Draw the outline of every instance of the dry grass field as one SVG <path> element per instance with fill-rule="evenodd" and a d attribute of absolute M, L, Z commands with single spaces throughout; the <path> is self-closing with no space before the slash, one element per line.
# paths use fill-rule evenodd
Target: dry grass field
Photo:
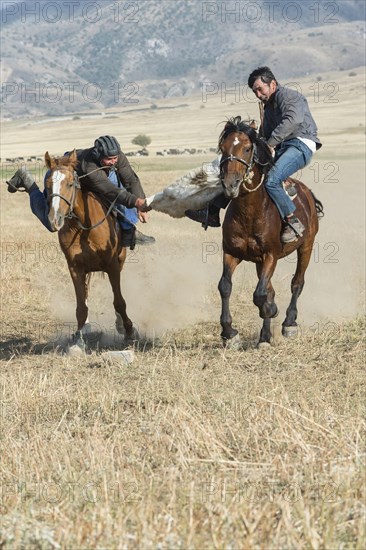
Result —
<path fill-rule="evenodd" d="M 15 167 L 3 162 L 1 194 L 1 250 L 2 286 L 1 391 L 0 546 L 7 549 L 258 549 L 365 549 L 365 402 L 364 293 L 365 239 L 364 216 L 364 114 L 360 91 L 364 91 L 364 72 L 357 68 L 355 78 L 343 73 L 325 75 L 319 84 L 319 96 L 313 94 L 314 78 L 299 82 L 310 101 L 324 146 L 301 176 L 323 203 L 325 210 L 299 307 L 300 334 L 294 339 L 284 339 L 279 331 L 290 296 L 289 289 L 295 258 L 281 261 L 273 280 L 281 315 L 274 322 L 274 337 L 271 349 L 255 349 L 261 323 L 251 298 L 256 282 L 254 265 L 241 265 L 235 273 L 231 312 L 243 342 L 240 350 L 223 349 L 220 341 L 218 280 L 221 274 L 220 229 L 202 230 L 198 224 L 152 212 L 144 231 L 156 237 L 156 245 L 131 251 L 121 278 L 129 313 L 142 336 L 131 365 L 105 358 L 95 349 L 81 358 L 66 356 L 56 347 L 75 331 L 75 304 L 71 280 L 55 234 L 48 233 L 30 212 L 27 194 L 7 194 L 5 182 Z M 164 106 L 174 107 L 175 98 L 155 108 L 91 119 L 5 122 L 2 126 L 2 158 L 19 155 L 58 154 L 73 147 L 89 146 L 95 137 L 108 133 L 118 137 L 126 151 L 133 136 L 143 132 L 152 137 L 151 152 L 170 147 L 215 147 L 224 117 L 240 114 L 258 117 L 256 103 L 230 103 L 214 96 L 205 103 L 198 97 L 184 100 L 187 106 L 165 111 Z M 147 194 L 160 190 L 193 167 L 211 159 L 212 155 L 132 158 Z M 93 277 L 89 303 L 92 326 L 108 335 L 112 349 L 121 346 L 114 332 L 112 296 L 107 279 Z M 329 83 L 337 83 L 335 102 L 329 102 Z M 31 166 L 40 181 L 43 167 Z"/>

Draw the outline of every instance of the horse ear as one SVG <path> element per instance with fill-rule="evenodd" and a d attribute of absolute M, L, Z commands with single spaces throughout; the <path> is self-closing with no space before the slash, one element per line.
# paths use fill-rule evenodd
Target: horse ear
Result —
<path fill-rule="evenodd" d="M 249 127 L 253 128 L 255 130 L 259 129 L 258 128 L 257 122 L 253 119 L 252 119 L 249 124 Z"/>
<path fill-rule="evenodd" d="M 69 156 L 70 164 L 75 168 L 78 162 L 77 155 L 75 147 L 74 149 Z"/>
<path fill-rule="evenodd" d="M 48 152 L 48 150 L 45 154 L 45 163 L 47 168 L 51 170 L 54 165 L 54 162 L 52 158 L 50 156 Z"/>

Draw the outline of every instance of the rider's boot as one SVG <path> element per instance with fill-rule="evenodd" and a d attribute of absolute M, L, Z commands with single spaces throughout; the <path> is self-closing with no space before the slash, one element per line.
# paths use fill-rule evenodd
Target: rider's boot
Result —
<path fill-rule="evenodd" d="M 194 221 L 201 223 L 202 227 L 206 230 L 208 226 L 213 227 L 220 227 L 220 218 L 219 214 L 221 209 L 215 205 L 211 203 L 205 208 L 198 210 L 185 210 L 185 216 Z"/>
<path fill-rule="evenodd" d="M 296 241 L 298 237 L 302 237 L 305 230 L 305 227 L 299 219 L 294 216 L 290 216 L 292 217 L 286 219 L 286 226 L 284 230 L 281 235 L 281 243 L 285 244 Z"/>
<path fill-rule="evenodd" d="M 32 175 L 25 166 L 23 166 L 17 170 L 10 180 L 6 182 L 8 185 L 8 191 L 13 194 L 21 189 L 29 193 L 34 190 L 39 188 L 35 182 Z"/>
<path fill-rule="evenodd" d="M 138 245 L 144 245 L 142 246 L 153 244 L 155 243 L 155 238 L 152 236 L 148 236 L 142 233 L 137 229 L 135 231 L 135 243 Z"/>

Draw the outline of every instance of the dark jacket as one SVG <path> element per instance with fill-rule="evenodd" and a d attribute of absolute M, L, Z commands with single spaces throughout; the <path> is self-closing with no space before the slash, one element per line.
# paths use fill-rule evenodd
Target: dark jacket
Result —
<path fill-rule="evenodd" d="M 92 192 L 101 197 L 104 202 L 111 204 L 118 195 L 117 204 L 121 204 L 129 208 L 134 208 L 137 198 L 146 198 L 138 177 L 131 167 L 125 155 L 121 153 L 115 166 L 117 173 L 122 184 L 127 189 L 122 189 L 117 187 L 108 179 L 109 169 L 107 168 L 100 170 L 100 164 L 93 158 L 93 148 L 81 150 L 77 152 L 79 163 L 76 170 L 79 177 L 88 174 L 86 177 L 81 177 L 80 180 L 82 190 Z"/>
<path fill-rule="evenodd" d="M 282 142 L 288 140 L 299 137 L 309 139 L 315 142 L 318 150 L 322 145 L 317 135 L 317 126 L 311 114 L 306 98 L 297 91 L 278 85 L 277 89 L 269 101 L 264 108 L 264 112 L 263 127 L 261 127 L 261 134 L 266 140 L 271 147 L 275 147 Z"/>

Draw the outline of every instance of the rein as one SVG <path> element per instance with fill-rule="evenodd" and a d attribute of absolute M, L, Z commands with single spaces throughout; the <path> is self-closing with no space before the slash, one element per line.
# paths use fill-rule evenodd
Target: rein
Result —
<path fill-rule="evenodd" d="M 227 162 L 234 161 L 238 161 L 246 166 L 246 170 L 243 176 L 242 182 L 241 183 L 246 191 L 250 193 L 256 191 L 262 184 L 264 179 L 264 175 L 263 173 L 259 184 L 255 188 L 251 188 L 247 187 L 247 183 L 249 186 L 252 182 L 252 179 L 254 174 L 252 169 L 255 164 L 256 145 L 253 143 L 251 156 L 249 164 L 245 159 L 231 155 L 222 159 L 220 162 L 220 170 L 222 166 Z"/>

